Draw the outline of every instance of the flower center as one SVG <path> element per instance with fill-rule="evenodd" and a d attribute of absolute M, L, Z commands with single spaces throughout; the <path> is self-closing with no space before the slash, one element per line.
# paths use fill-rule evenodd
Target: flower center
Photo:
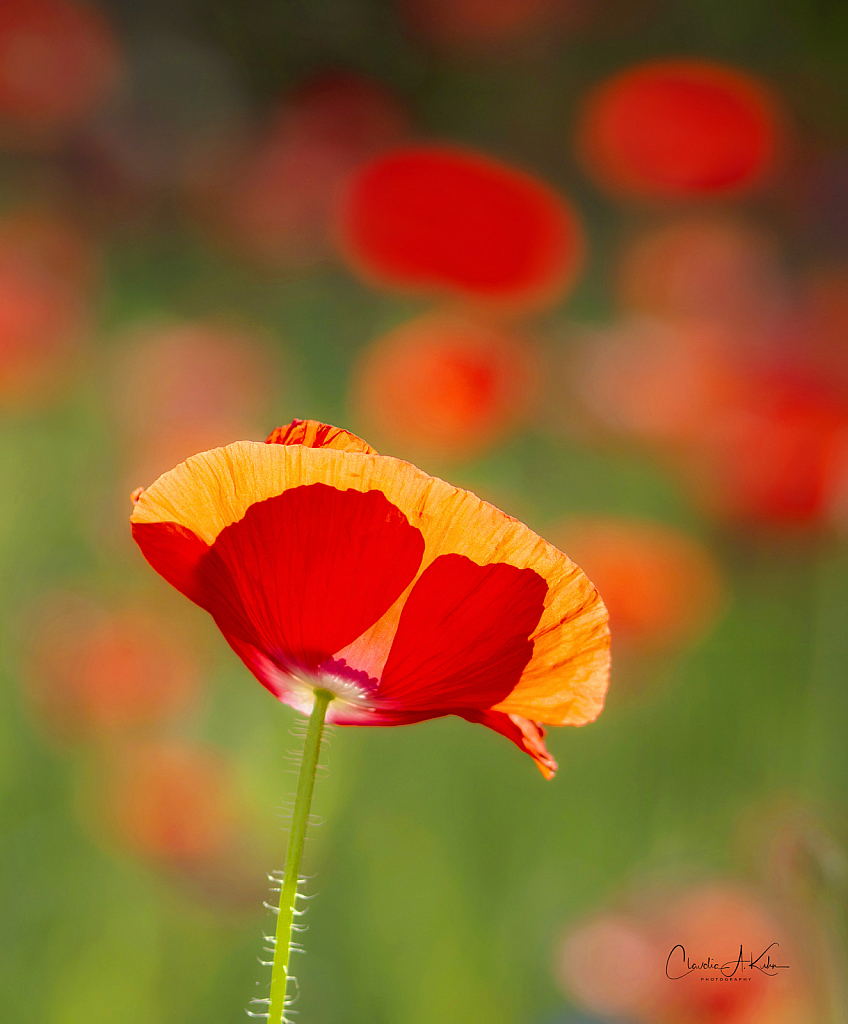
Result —
<path fill-rule="evenodd" d="M 337 716 L 332 713 L 343 710 L 366 712 L 373 709 L 374 705 L 367 690 L 353 681 L 337 673 L 323 670 L 315 673 L 293 672 L 288 673 L 286 682 L 292 698 L 288 703 L 302 713 L 307 715 L 311 713 L 314 703 L 314 691 L 319 688 L 329 691 L 335 696 L 328 711 L 328 721 Z"/>

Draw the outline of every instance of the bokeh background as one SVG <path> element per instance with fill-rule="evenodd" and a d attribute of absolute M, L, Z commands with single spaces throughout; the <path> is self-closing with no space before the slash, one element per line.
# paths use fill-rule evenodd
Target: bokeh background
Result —
<path fill-rule="evenodd" d="M 271 922 L 265 873 L 282 863 L 297 721 L 250 677 L 206 619 L 151 572 L 129 539 L 130 492 L 196 451 L 266 432 L 296 416 L 323 419 L 361 433 L 378 448 L 479 493 L 567 550 L 597 584 L 612 613 L 614 668 L 608 706 L 596 724 L 549 735 L 561 773 L 546 784 L 527 758 L 492 733 L 451 718 L 404 729 L 338 729 L 330 739 L 306 862 L 312 891 L 297 1008 L 306 1024 L 638 1024 L 844 1024 L 848 666 L 848 8 L 821 0 L 253 0 L 148 1 L 4 0 L 0 3 L 0 600 L 3 606 L 0 741 L 2 1017 L 24 1024 L 207 1024 L 239 1021 L 270 975 L 256 960 Z M 675 942 L 703 960 L 778 941 L 787 971 L 740 985 L 667 981 L 664 962 Z"/>

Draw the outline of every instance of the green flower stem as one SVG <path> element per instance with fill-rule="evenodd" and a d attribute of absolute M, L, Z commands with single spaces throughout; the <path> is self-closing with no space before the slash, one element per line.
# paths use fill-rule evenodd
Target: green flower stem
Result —
<path fill-rule="evenodd" d="M 268 1020 L 272 1024 L 283 1024 L 285 1017 L 285 1002 L 288 982 L 292 932 L 299 874 L 327 708 L 335 694 L 317 687 L 312 712 L 308 723 L 292 818 L 279 906 L 275 939 Z"/>

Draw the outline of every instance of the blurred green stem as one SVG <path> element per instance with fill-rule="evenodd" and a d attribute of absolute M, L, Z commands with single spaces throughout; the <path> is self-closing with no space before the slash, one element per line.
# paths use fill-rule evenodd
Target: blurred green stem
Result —
<path fill-rule="evenodd" d="M 272 1024 L 283 1024 L 285 1017 L 285 1006 L 291 949 L 291 941 L 300 866 L 313 792 L 316 772 L 327 708 L 334 695 L 327 690 L 316 688 L 312 712 L 308 723 L 294 806 L 281 891 L 274 949 L 268 1020 Z"/>

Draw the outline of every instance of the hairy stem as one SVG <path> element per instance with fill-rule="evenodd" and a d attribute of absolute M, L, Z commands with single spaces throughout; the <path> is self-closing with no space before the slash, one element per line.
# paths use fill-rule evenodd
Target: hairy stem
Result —
<path fill-rule="evenodd" d="M 315 692 L 314 706 L 308 723 L 292 818 L 279 906 L 274 949 L 268 1020 L 272 1024 L 283 1024 L 284 1020 L 293 924 L 300 866 L 311 803 L 327 707 L 334 696 L 330 691 L 318 688 Z"/>

